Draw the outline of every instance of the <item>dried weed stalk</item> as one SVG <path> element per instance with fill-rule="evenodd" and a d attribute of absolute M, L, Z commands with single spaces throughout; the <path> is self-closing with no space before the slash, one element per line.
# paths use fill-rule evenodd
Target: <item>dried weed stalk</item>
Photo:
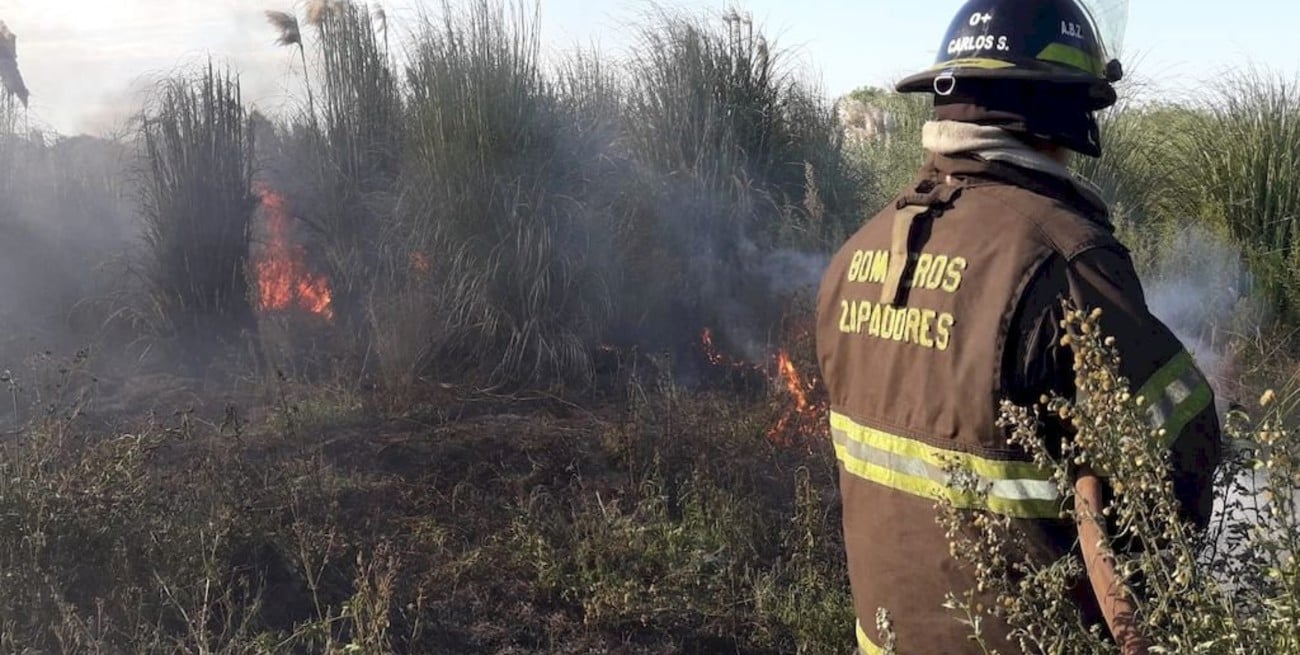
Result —
<path fill-rule="evenodd" d="M 1032 453 L 1037 464 L 1052 470 L 1064 498 L 1063 517 L 1073 518 L 1072 469 L 1084 465 L 1107 473 L 1115 494 L 1103 511 L 1113 536 L 1106 543 L 1126 584 L 1137 591 L 1139 624 L 1160 653 L 1300 653 L 1300 568 L 1295 561 L 1300 532 L 1296 490 L 1300 485 L 1300 446 L 1283 418 L 1295 410 L 1297 394 L 1265 394 L 1260 403 L 1261 418 L 1255 422 L 1240 409 L 1230 413 L 1224 425 L 1228 452 L 1216 475 L 1216 514 L 1205 533 L 1182 521 L 1170 477 L 1171 466 L 1158 431 L 1153 432 L 1144 415 L 1145 398 L 1135 395 L 1128 380 L 1119 375 L 1119 356 L 1113 339 L 1099 332 L 1100 312 L 1070 312 L 1065 323 L 1075 355 L 1077 398 L 1045 397 L 1033 409 L 1004 403 L 1001 420 L 1012 441 Z M 1117 652 L 1101 626 L 1084 624 L 1068 591 L 1084 574 L 1081 560 L 1072 556 L 1044 564 L 1013 555 L 1024 550 L 1024 536 L 1005 518 L 944 508 L 941 519 L 949 531 L 952 553 L 975 570 L 978 588 L 950 596 L 948 606 L 978 636 L 982 622 L 993 616 L 1008 622 L 1024 652 L 1096 654 Z M 1048 418 L 1069 421 L 1078 433 L 1055 455 L 1041 435 Z M 967 491 L 980 492 L 969 478 L 954 471 L 953 484 Z"/>

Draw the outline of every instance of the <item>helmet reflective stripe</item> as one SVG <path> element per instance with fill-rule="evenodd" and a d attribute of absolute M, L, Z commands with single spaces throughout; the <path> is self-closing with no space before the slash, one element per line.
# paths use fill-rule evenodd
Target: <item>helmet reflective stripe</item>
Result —
<path fill-rule="evenodd" d="M 934 66 L 929 70 L 939 70 L 958 67 L 969 68 L 998 69 L 1015 67 L 1013 63 L 992 59 L 968 58 L 945 61 Z"/>
<path fill-rule="evenodd" d="M 1058 43 L 1052 43 L 1035 57 L 1041 61 L 1052 62 L 1070 66 L 1090 73 L 1099 77 L 1105 75 L 1105 63 L 1100 59 L 1076 47 Z"/>

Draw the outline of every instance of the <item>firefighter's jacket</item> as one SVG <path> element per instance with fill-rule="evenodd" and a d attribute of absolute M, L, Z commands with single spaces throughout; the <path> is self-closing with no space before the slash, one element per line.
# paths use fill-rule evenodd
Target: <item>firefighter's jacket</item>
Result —
<path fill-rule="evenodd" d="M 936 498 L 944 498 L 965 509 L 1007 515 L 1035 541 L 1029 548 L 1053 559 L 1069 554 L 1077 538 L 1054 482 L 1021 449 L 1010 446 L 996 421 L 1003 398 L 1028 406 L 1050 391 L 1073 393 L 1073 356 L 1060 341 L 1063 298 L 1086 310 L 1102 308 L 1101 329 L 1116 340 L 1123 375 L 1148 398 L 1151 423 L 1168 431 L 1176 489 L 1188 517 L 1204 525 L 1211 508 L 1210 477 L 1220 458 L 1219 425 L 1210 388 L 1179 341 L 1148 309 L 1128 252 L 1116 239 L 1104 208 L 1064 180 L 973 157 L 932 155 L 910 191 L 862 226 L 836 255 L 820 287 L 817 336 L 820 363 L 831 401 L 831 430 L 839 463 L 847 560 L 858 623 L 859 649 L 869 655 L 880 652 L 882 643 L 875 621 L 878 607 L 889 610 L 900 655 L 957 655 L 981 653 L 959 615 L 942 607 L 949 591 L 960 595 L 976 586 L 967 566 L 952 557 L 944 529 L 936 520 Z M 992 487 L 987 499 L 971 500 L 947 483 L 953 461 Z M 1004 645 L 1007 627 L 985 617 L 982 636 L 1000 652 L 1019 652 Z"/>

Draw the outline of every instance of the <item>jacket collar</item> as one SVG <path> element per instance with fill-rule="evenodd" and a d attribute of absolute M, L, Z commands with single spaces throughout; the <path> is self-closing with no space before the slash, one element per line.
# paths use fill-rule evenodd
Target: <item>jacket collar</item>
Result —
<path fill-rule="evenodd" d="M 1113 231 L 1108 209 L 1097 194 L 1085 193 L 1074 183 L 1046 173 L 1013 165 L 1005 162 L 986 160 L 972 153 L 949 155 L 929 153 L 929 157 L 921 172 L 921 178 L 938 181 L 951 176 L 967 187 L 973 187 L 1000 184 L 1011 185 L 1052 199 Z"/>

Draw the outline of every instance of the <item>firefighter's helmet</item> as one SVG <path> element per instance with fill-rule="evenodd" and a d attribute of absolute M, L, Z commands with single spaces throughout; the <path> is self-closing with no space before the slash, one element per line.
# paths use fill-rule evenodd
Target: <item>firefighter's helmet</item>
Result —
<path fill-rule="evenodd" d="M 947 31 L 933 67 L 904 79 L 896 87 L 902 93 L 930 92 L 942 95 L 948 93 L 964 79 L 1014 80 L 1077 87 L 1083 94 L 1087 110 L 1099 110 L 1114 104 L 1117 98 L 1112 84 L 1122 79 L 1123 71 L 1119 61 L 1110 57 L 1089 12 L 1075 0 L 969 0 L 958 12 Z"/>

